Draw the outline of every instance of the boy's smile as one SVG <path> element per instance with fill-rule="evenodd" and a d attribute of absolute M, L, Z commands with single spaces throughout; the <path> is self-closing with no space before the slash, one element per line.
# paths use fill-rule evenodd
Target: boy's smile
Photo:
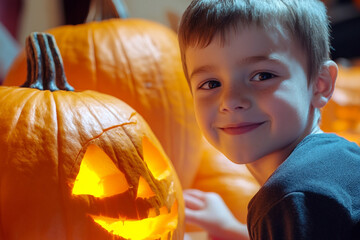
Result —
<path fill-rule="evenodd" d="M 291 38 L 283 29 L 274 28 L 265 30 L 251 25 L 251 26 L 228 31 L 226 41 L 221 45 L 219 34 L 215 36 L 211 43 L 205 47 L 189 47 L 186 51 L 186 59 L 197 119 L 201 129 L 208 140 L 231 160 L 238 163 L 251 163 L 260 159 L 274 159 L 278 162 L 284 161 L 296 145 L 317 125 L 317 121 L 314 117 L 314 109 L 312 105 L 313 87 L 308 85 L 306 58 L 299 44 Z"/>
<path fill-rule="evenodd" d="M 246 133 L 251 131 L 255 129 L 264 123 L 264 122 L 255 123 L 249 122 L 242 122 L 244 123 L 234 124 L 229 124 L 219 128 L 224 131 L 226 133 L 232 135 L 237 135 Z"/>
<path fill-rule="evenodd" d="M 253 130 L 262 125 L 265 122 L 244 122 L 236 124 L 231 124 L 225 125 L 222 127 L 220 127 L 221 130 L 228 134 L 233 135 L 237 135 L 244 134 Z"/>

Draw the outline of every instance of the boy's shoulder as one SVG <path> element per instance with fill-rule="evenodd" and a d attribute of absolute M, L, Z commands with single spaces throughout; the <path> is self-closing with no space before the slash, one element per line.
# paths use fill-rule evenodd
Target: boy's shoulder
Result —
<path fill-rule="evenodd" d="M 348 141 L 348 140 L 333 133 L 320 133 L 318 134 L 311 134 L 306 137 L 298 144 L 290 155 L 278 168 L 273 175 L 281 178 L 283 171 L 292 171 L 297 170 L 297 172 L 306 170 L 311 172 L 316 169 L 319 170 L 325 167 L 328 168 L 341 164 L 346 166 L 346 162 L 360 164 L 360 146 L 353 142 Z M 338 167 L 333 170 L 338 170 Z"/>
<path fill-rule="evenodd" d="M 297 146 L 289 157 L 278 168 L 254 197 L 249 204 L 249 210 L 254 206 L 262 206 L 269 209 L 275 204 L 287 196 L 291 196 L 291 194 L 301 194 L 307 197 L 315 197 L 334 199 L 348 199 L 357 198 L 360 205 L 360 189 L 355 190 L 354 186 L 357 186 L 360 181 L 360 171 L 355 169 L 360 169 L 360 146 L 334 134 L 327 134 L 313 134 L 308 136 L 301 142 Z"/>
<path fill-rule="evenodd" d="M 339 166 L 343 168 L 350 167 L 356 165 L 360 165 L 360 148 L 356 143 L 348 141 L 344 138 L 332 133 L 321 133 L 319 134 L 312 134 L 304 138 L 296 147 L 290 155 L 278 168 L 268 180 L 267 184 L 270 184 L 277 179 L 287 182 L 291 182 L 293 178 L 299 177 L 305 181 L 313 174 L 317 177 L 324 179 L 331 173 L 337 172 L 341 169 Z M 310 175 L 310 176 L 306 178 L 302 175 L 306 173 Z M 324 176 L 318 174 L 323 172 Z"/>
<path fill-rule="evenodd" d="M 360 169 L 360 147 L 355 143 L 349 141 L 335 134 L 329 133 L 322 133 L 320 134 L 312 134 L 303 139 L 285 161 L 281 164 L 264 185 L 264 189 L 278 187 L 282 189 L 286 192 L 300 190 L 298 191 L 305 190 L 311 191 L 316 183 L 333 182 L 338 182 L 339 178 L 355 177 L 360 179 L 360 173 L 353 175 L 354 169 Z"/>
<path fill-rule="evenodd" d="M 357 148 L 360 148 L 360 146 L 355 143 L 348 140 L 343 137 L 340 136 L 335 133 L 326 133 L 322 132 L 324 133 L 317 133 L 311 134 L 307 136 L 298 144 L 297 148 L 298 148 L 304 145 L 315 142 L 317 143 L 321 143 L 321 145 L 327 145 L 335 143 L 340 143 L 352 146 L 352 145 Z"/>

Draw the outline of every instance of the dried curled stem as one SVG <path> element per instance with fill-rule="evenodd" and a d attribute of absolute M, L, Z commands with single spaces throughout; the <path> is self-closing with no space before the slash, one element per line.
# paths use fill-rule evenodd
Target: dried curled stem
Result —
<path fill-rule="evenodd" d="M 27 68 L 27 78 L 26 82 L 21 87 L 35 88 L 41 90 L 47 90 L 54 91 L 59 90 L 74 91 L 74 88 L 68 84 L 64 71 L 62 59 L 54 37 L 50 34 L 46 33 L 34 32 L 27 37 L 26 42 Z"/>

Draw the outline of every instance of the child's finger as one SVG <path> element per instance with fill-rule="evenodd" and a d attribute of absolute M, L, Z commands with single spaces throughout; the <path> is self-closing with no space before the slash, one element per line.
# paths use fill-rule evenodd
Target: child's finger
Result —
<path fill-rule="evenodd" d="M 197 198 L 202 200 L 203 201 L 204 201 L 206 196 L 206 192 L 200 191 L 202 190 L 192 189 L 186 189 L 182 192 L 185 194 L 190 195 Z"/>
<path fill-rule="evenodd" d="M 185 221 L 189 223 L 194 223 L 192 224 L 200 225 L 201 227 L 203 220 L 204 222 L 201 212 L 194 210 L 196 211 L 189 209 L 185 209 Z"/>
<path fill-rule="evenodd" d="M 192 195 L 187 193 L 183 193 L 184 203 L 185 201 L 185 207 L 192 209 L 197 210 L 204 208 L 205 204 L 204 201 L 203 201 L 195 196 Z"/>

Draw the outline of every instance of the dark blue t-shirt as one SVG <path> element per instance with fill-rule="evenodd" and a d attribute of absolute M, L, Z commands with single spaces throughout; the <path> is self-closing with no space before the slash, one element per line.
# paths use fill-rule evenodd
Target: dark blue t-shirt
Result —
<path fill-rule="evenodd" d="M 308 240 L 330 240 L 335 239 L 348 240 L 355 239 L 360 240 L 360 147 L 334 134 L 313 134 L 308 136 L 298 145 L 287 159 L 277 169 L 249 203 L 248 210 L 248 228 L 251 239 L 274 240 L 284 239 L 289 240 L 297 239 Z"/>

